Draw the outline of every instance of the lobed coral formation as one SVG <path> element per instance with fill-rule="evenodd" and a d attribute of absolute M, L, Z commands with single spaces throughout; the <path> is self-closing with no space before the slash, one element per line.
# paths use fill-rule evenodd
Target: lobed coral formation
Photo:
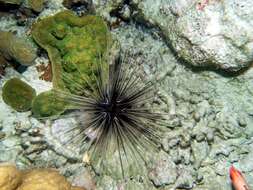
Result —
<path fill-rule="evenodd" d="M 100 17 L 94 16 L 76 17 L 72 11 L 63 11 L 55 15 L 41 20 L 33 25 L 32 30 L 32 35 L 35 41 L 43 48 L 47 51 L 52 64 L 53 80 L 53 84 L 55 88 L 67 88 L 72 92 L 77 93 L 71 83 L 68 82 L 71 80 L 64 80 L 65 76 L 68 76 L 68 79 L 77 80 L 82 80 L 82 76 L 91 74 L 97 61 L 98 52 L 103 55 L 107 48 L 108 36 L 108 30 L 106 25 Z M 83 80 L 78 82 L 83 83 Z"/>
<path fill-rule="evenodd" d="M 32 105 L 32 101 L 36 95 L 36 93 L 34 89 L 27 84 L 21 80 L 17 78 L 12 78 L 5 83 L 2 89 L 2 96 L 5 103 L 10 106 L 17 111 L 19 111 L 21 112 L 30 110 Z"/>
<path fill-rule="evenodd" d="M 44 92 L 35 97 L 32 104 L 32 110 L 34 117 L 38 117 L 36 118 L 43 117 L 55 116 L 59 115 L 64 112 L 66 105 L 66 103 L 62 101 L 57 99 L 52 91 L 46 91 L 48 92 Z"/>
<path fill-rule="evenodd" d="M 66 90 L 74 94 L 80 94 L 80 89 L 74 83 L 84 87 L 88 87 L 86 77 L 92 78 L 90 82 L 95 79 L 91 77 L 96 69 L 98 60 L 101 61 L 108 47 L 108 29 L 106 24 L 100 17 L 94 16 L 76 17 L 72 11 L 63 11 L 55 15 L 41 20 L 34 24 L 32 28 L 32 35 L 34 39 L 40 46 L 46 50 L 52 63 L 53 85 L 55 89 Z M 42 95 L 37 97 L 33 109 L 36 116 L 48 116 L 51 114 L 56 115 L 60 114 L 64 110 L 52 106 L 51 102 L 47 100 L 52 98 L 52 93 L 45 93 Z M 45 97 L 48 95 L 51 97 Z M 43 104 L 39 103 L 43 101 Z"/>
<path fill-rule="evenodd" d="M 80 94 L 80 88 L 78 88 L 76 84 L 80 85 L 84 87 L 88 87 L 87 77 L 90 83 L 94 82 L 95 77 L 92 77 L 98 67 L 97 63 L 103 59 L 108 47 L 109 39 L 108 30 L 107 26 L 101 18 L 96 16 L 91 16 L 79 17 L 75 16 L 73 12 L 69 11 L 63 11 L 55 15 L 39 21 L 32 26 L 32 35 L 35 41 L 43 48 L 47 51 L 52 64 L 53 84 L 54 88 L 62 90 L 69 91 L 74 94 Z M 56 99 L 52 91 L 40 93 L 31 104 L 35 93 L 28 90 L 28 85 L 25 85 L 17 79 L 13 79 L 6 83 L 3 94 L 5 102 L 16 110 L 19 111 L 28 111 L 32 107 L 32 111 L 35 117 L 48 117 L 53 115 L 56 116 L 64 112 L 66 105 L 65 103 Z M 0 32 L 0 39 L 3 43 L 0 44 L 0 50 L 7 59 L 13 59 L 22 64 L 27 66 L 33 63 L 33 62 L 36 57 L 36 52 L 31 43 L 25 39 L 18 38 L 13 34 L 9 32 Z M 25 92 L 30 92 L 30 94 L 25 94 Z"/>
<path fill-rule="evenodd" d="M 56 170 L 52 169 L 36 169 L 23 171 L 19 171 L 15 166 L 6 164 L 7 165 L 0 165 L 0 190 L 42 190 L 40 189 L 47 190 L 85 190 L 84 188 L 80 187 L 71 186 L 71 184 L 67 181 L 65 177 L 59 174 Z"/>

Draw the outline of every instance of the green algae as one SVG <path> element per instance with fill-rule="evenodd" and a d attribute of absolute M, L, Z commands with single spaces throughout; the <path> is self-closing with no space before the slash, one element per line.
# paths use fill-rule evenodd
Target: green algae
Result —
<path fill-rule="evenodd" d="M 82 91 L 81 89 L 88 88 L 90 84 L 95 82 L 95 76 L 97 73 L 97 69 L 100 63 L 106 63 L 106 54 L 111 41 L 111 36 L 109 35 L 107 26 L 101 17 L 90 15 L 82 17 L 78 17 L 71 11 L 63 11 L 53 16 L 48 17 L 38 21 L 32 27 L 32 35 L 34 39 L 41 47 L 47 51 L 50 60 L 52 64 L 53 84 L 53 88 L 66 91 L 74 94 L 81 95 Z M 51 100 L 54 95 L 53 91 L 37 96 L 33 105 L 33 112 L 36 117 L 55 115 L 60 115 L 67 106 L 64 104 L 60 104 L 55 107 L 52 106 Z"/>
<path fill-rule="evenodd" d="M 36 94 L 35 90 L 26 83 L 21 80 L 17 78 L 12 78 L 5 83 L 2 89 L 2 96 L 5 103 L 10 106 L 17 111 L 22 112 L 30 110 L 32 105 L 32 101 L 36 95 Z"/>

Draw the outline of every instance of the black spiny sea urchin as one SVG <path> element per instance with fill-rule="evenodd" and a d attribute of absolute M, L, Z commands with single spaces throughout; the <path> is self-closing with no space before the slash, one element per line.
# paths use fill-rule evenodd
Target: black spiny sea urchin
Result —
<path fill-rule="evenodd" d="M 89 146 L 80 146 L 81 153 L 87 153 L 93 162 L 101 164 L 101 161 L 108 159 L 111 155 L 116 153 L 118 157 L 116 165 L 120 166 L 123 176 L 127 166 L 133 160 L 145 163 L 147 152 L 159 146 L 160 139 L 158 129 L 157 121 L 160 120 L 160 114 L 153 113 L 147 105 L 153 97 L 152 88 L 153 86 L 151 82 L 143 83 L 141 79 L 136 74 L 137 66 L 131 67 L 125 63 L 125 59 L 119 59 L 115 63 L 111 65 L 109 69 L 104 64 L 100 64 L 96 71 L 94 84 L 89 83 L 89 89 L 85 88 L 78 84 L 74 84 L 82 91 L 82 95 L 75 95 L 64 92 L 60 92 L 56 91 L 56 94 L 72 105 L 72 109 L 77 110 L 78 116 L 80 122 L 78 126 L 74 128 L 70 128 L 65 131 L 64 135 L 72 134 L 72 136 L 67 143 L 83 143 L 88 142 Z M 71 133 L 75 130 L 79 131 L 74 135 Z M 88 81 L 89 79 L 84 79 Z"/>

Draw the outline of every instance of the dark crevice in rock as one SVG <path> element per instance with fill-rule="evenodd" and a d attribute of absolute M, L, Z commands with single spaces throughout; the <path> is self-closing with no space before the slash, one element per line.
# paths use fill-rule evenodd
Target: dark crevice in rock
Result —
<path fill-rule="evenodd" d="M 29 17 L 31 17 L 36 18 L 39 13 L 35 11 L 34 11 L 31 9 L 26 7 L 22 4 L 23 5 L 11 4 L 7 4 L 0 2 L 0 13 L 6 13 L 15 15 L 16 18 L 18 23 L 21 18 L 23 19 Z"/>
<path fill-rule="evenodd" d="M 19 5 L 9 4 L 7 4 L 0 2 L 0 12 L 3 12 L 14 13 L 19 9 Z"/>
<path fill-rule="evenodd" d="M 17 21 L 17 25 L 22 26 L 30 25 L 31 19 L 35 19 L 37 17 L 36 13 L 29 9 L 24 7 L 20 7 L 20 9 L 16 12 L 14 16 L 15 16 L 15 18 Z"/>
<path fill-rule="evenodd" d="M 21 6 L 19 10 L 21 13 L 28 17 L 31 17 L 36 18 L 37 17 L 39 13 L 29 8 L 22 6 Z"/>
<path fill-rule="evenodd" d="M 23 65 L 17 65 L 17 66 L 16 70 L 20 73 L 22 73 L 26 71 L 28 67 Z"/>
<path fill-rule="evenodd" d="M 75 12 L 78 16 L 82 16 L 86 14 L 91 14 L 95 12 L 94 8 L 92 4 L 92 1 L 90 0 L 78 0 L 72 1 L 68 0 L 64 0 L 63 3 L 64 6 L 69 9 Z"/>
<path fill-rule="evenodd" d="M 3 77 L 5 73 L 5 68 L 7 67 L 8 63 L 5 59 L 1 54 L 0 52 L 0 80 L 2 75 Z"/>
<path fill-rule="evenodd" d="M 110 12 L 110 16 L 112 17 L 116 17 L 120 19 L 121 21 L 128 22 L 131 20 L 131 12 L 129 16 L 130 17 L 126 17 L 122 14 L 124 14 L 124 8 L 127 7 L 131 10 L 129 11 L 132 12 L 130 5 L 130 0 L 125 0 L 121 3 L 122 4 Z"/>

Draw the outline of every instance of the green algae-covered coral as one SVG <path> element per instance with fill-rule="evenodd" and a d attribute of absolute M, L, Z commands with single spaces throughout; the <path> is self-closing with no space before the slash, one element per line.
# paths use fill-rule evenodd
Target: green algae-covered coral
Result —
<path fill-rule="evenodd" d="M 53 92 L 52 91 L 48 91 L 46 92 L 40 93 L 39 95 L 34 98 L 32 105 L 32 110 L 34 117 L 40 118 L 41 117 L 46 117 L 55 116 L 59 115 L 65 111 L 66 105 L 64 102 L 64 101 L 57 99 Z"/>
<path fill-rule="evenodd" d="M 28 66 L 32 64 L 35 59 L 37 55 L 36 54 L 37 49 L 35 47 L 30 40 L 25 37 L 18 37 L 12 33 L 11 32 L 1 31 L 0 32 L 0 53 L 8 60 L 14 60 L 19 63 L 23 65 Z"/>
<path fill-rule="evenodd" d="M 76 94 L 78 93 L 71 81 L 72 80 L 80 84 L 85 83 L 83 79 L 86 76 L 90 76 L 96 66 L 99 58 L 106 52 L 108 45 L 108 29 L 106 23 L 99 17 L 90 15 L 82 17 L 77 17 L 72 11 L 64 11 L 52 16 L 41 20 L 34 24 L 32 28 L 32 36 L 39 45 L 46 50 L 52 63 L 53 83 L 54 88 L 67 89 Z"/>
<path fill-rule="evenodd" d="M 5 83 L 2 89 L 2 96 L 5 103 L 10 106 L 17 111 L 22 112 L 27 111 L 31 109 L 32 101 L 36 95 L 36 93 L 34 89 L 27 84 L 21 80 L 17 78 L 12 78 Z"/>
<path fill-rule="evenodd" d="M 51 17 L 45 18 L 35 23 L 32 28 L 32 35 L 34 39 L 40 46 L 46 50 L 52 64 L 53 84 L 53 88 L 71 92 L 71 93 L 80 95 L 80 89 L 76 84 L 85 88 L 88 87 L 88 82 L 94 82 L 94 75 L 98 66 L 98 62 L 104 62 L 104 57 L 107 52 L 110 41 L 110 37 L 106 23 L 99 17 L 90 15 L 82 17 L 78 17 L 71 11 L 63 11 Z M 36 117 L 41 117 L 61 114 L 64 110 L 64 104 L 59 104 L 63 107 L 59 107 L 51 104 L 50 100 L 54 94 L 48 92 L 36 98 L 33 105 L 33 112 Z"/>

